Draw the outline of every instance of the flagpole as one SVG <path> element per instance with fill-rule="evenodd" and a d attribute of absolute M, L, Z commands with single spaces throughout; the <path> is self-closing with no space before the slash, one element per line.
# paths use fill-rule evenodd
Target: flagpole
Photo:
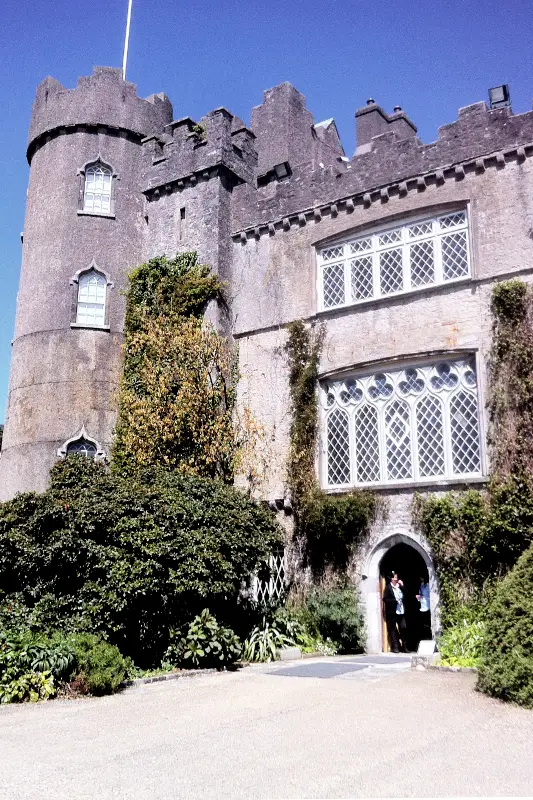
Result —
<path fill-rule="evenodd" d="M 125 40 L 124 46 L 123 63 L 122 69 L 123 79 L 124 81 L 126 78 L 126 69 L 128 53 L 129 39 L 131 17 L 132 5 L 132 0 L 128 0 L 128 5 L 127 18 Z"/>

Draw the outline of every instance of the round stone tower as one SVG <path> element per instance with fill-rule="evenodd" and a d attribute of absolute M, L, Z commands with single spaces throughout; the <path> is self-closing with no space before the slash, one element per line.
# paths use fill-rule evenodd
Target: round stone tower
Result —
<path fill-rule="evenodd" d="M 38 87 L 31 120 L 28 149 L 30 173 L 23 243 L 23 252 L 4 435 L 0 463 L 0 500 L 9 499 L 18 491 L 45 490 L 50 469 L 60 455 L 78 449 L 103 458 L 109 451 L 115 417 L 116 386 L 119 376 L 124 310 L 123 291 L 128 270 L 142 260 L 144 213 L 142 186 L 141 142 L 144 137 L 160 133 L 172 119 L 172 105 L 163 94 L 144 99 L 137 97 L 135 86 L 122 80 L 120 69 L 96 68 L 92 76 L 79 79 L 76 89 L 68 90 L 50 77 Z"/>

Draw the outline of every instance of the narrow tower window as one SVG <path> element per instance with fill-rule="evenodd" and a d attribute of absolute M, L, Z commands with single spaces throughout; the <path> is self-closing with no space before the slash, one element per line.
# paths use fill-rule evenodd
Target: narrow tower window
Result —
<path fill-rule="evenodd" d="M 85 172 L 85 180 L 83 200 L 83 210 L 89 212 L 103 214 L 111 214 L 112 170 L 101 164 L 97 163 L 87 168 Z"/>
<path fill-rule="evenodd" d="M 97 327 L 103 327 L 105 324 L 105 311 L 107 282 L 104 276 L 99 273 L 93 269 L 82 274 L 79 278 L 76 323 Z"/>

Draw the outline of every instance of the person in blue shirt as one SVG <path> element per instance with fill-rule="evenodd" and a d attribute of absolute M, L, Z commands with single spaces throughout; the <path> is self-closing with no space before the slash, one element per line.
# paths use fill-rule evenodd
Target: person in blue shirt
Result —
<path fill-rule="evenodd" d="M 416 597 L 420 604 L 420 639 L 432 639 L 431 624 L 430 593 L 429 584 L 427 578 L 421 575 L 419 592 Z"/>

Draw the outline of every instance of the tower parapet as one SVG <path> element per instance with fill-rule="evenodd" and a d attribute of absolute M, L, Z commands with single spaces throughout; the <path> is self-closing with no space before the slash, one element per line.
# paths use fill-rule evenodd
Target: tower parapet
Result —
<path fill-rule="evenodd" d="M 28 160 L 30 161 L 35 150 L 47 137 L 89 129 L 94 126 L 103 126 L 116 131 L 127 131 L 140 137 L 162 132 L 164 127 L 172 118 L 172 106 L 165 94 L 155 94 L 146 99 L 138 98 L 134 84 L 123 81 L 120 68 L 94 67 L 93 75 L 79 78 L 77 88 L 69 90 L 52 77 L 48 77 L 38 86 L 33 108 L 28 140 Z"/>

